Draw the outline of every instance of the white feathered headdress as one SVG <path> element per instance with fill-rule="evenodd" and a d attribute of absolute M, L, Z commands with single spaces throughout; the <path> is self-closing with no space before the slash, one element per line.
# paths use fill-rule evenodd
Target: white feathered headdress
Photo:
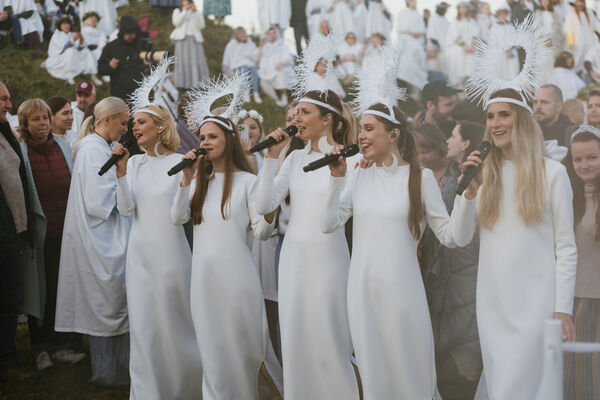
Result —
<path fill-rule="evenodd" d="M 250 75 L 237 71 L 232 74 L 230 78 L 222 77 L 215 79 L 217 80 L 202 83 L 196 88 L 192 89 L 190 93 L 190 101 L 186 110 L 189 114 L 187 119 L 188 125 L 193 131 L 197 131 L 201 127 L 203 122 L 210 121 L 204 117 L 214 115 L 210 112 L 214 102 L 226 96 L 229 102 L 225 105 L 226 109 L 220 116 L 226 118 L 230 118 L 236 116 L 243 105 L 245 96 L 249 92 L 251 84 Z M 228 126 L 218 119 L 211 119 L 209 120 L 223 126 L 232 131 L 234 125 L 230 122 Z"/>
<path fill-rule="evenodd" d="M 165 80 L 169 75 L 169 67 L 175 63 L 175 57 L 171 56 L 162 60 L 151 69 L 150 74 L 146 75 L 141 82 L 138 82 L 139 85 L 137 89 L 130 95 L 129 100 L 131 104 L 132 114 L 134 114 L 147 106 L 152 104 L 157 105 L 160 93 L 164 85 Z M 155 115 L 156 113 L 148 109 L 144 111 Z M 154 95 L 154 100 L 150 101 L 150 96 L 153 91 Z"/>
<path fill-rule="evenodd" d="M 309 42 L 307 47 L 303 52 L 299 64 L 294 67 L 294 71 L 296 76 L 296 80 L 293 91 L 294 97 L 300 100 L 308 91 L 319 91 L 326 96 L 328 88 L 324 84 L 331 76 L 335 74 L 333 64 L 341 44 L 343 40 L 343 36 L 332 30 L 327 36 L 319 35 Z M 318 62 L 322 62 L 326 64 L 326 72 L 324 78 L 315 73 L 315 68 Z"/>
<path fill-rule="evenodd" d="M 540 23 L 531 14 L 520 24 L 506 25 L 501 34 L 490 38 L 487 42 L 479 41 L 475 42 L 475 55 L 473 65 L 473 73 L 466 85 L 466 90 L 469 98 L 483 104 L 485 109 L 490 104 L 497 102 L 509 102 L 520 106 L 532 112 L 531 108 L 527 105 L 526 100 L 532 98 L 541 86 L 541 77 L 553 49 L 547 46 L 549 36 L 544 34 Z M 522 48 L 525 54 L 525 60 L 521 70 L 517 76 L 508 78 L 503 78 L 499 69 L 502 64 L 501 60 L 506 56 L 506 51 L 515 48 Z M 505 98 L 489 99 L 496 92 L 503 89 L 515 89 L 522 97 L 522 101 Z"/>
<path fill-rule="evenodd" d="M 395 45 L 389 44 L 382 47 L 376 56 L 367 61 L 357 76 L 358 80 L 353 86 L 357 92 L 355 103 L 355 114 L 358 116 L 364 113 L 378 115 L 395 123 L 399 124 L 394 115 L 392 108 L 397 105 L 397 101 L 404 101 L 406 98 L 406 89 L 397 87 L 396 77 L 400 62 L 402 49 L 400 45 Z M 378 102 L 388 107 L 389 115 L 373 110 L 367 109 Z"/>

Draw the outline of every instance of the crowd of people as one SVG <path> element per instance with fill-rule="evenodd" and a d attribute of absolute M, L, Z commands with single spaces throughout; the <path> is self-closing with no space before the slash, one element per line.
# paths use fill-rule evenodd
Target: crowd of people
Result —
<path fill-rule="evenodd" d="M 76 363 L 90 355 L 93 384 L 111 387 L 131 384 L 131 398 L 258 398 L 257 374 L 263 365 L 273 384 L 287 399 L 405 398 L 410 399 L 533 399 L 542 378 L 542 324 L 551 317 L 562 322 L 565 341 L 600 342 L 600 273 L 600 90 L 593 87 L 600 74 L 600 21 L 585 2 L 513 1 L 492 12 L 486 2 L 458 3 L 456 20 L 447 22 L 445 2 L 425 19 L 411 0 L 395 18 L 381 1 L 265 1 L 267 26 L 258 44 L 239 26 L 223 51 L 222 79 L 210 78 L 203 46 L 204 13 L 214 15 L 220 25 L 231 11 L 229 2 L 205 1 L 202 14 L 191 0 L 149 2 L 173 12 L 174 82 L 181 94 L 174 112 L 154 97 L 145 82 L 164 83 L 161 67 L 149 70 L 138 54 L 143 50 L 142 29 L 131 15 L 120 18 L 117 31 L 100 21 L 115 20 L 116 7 L 128 2 L 40 2 L 31 12 L 16 0 L 4 0 L 0 26 L 31 47 L 38 48 L 44 29 L 55 26 L 44 67 L 59 79 L 72 80 L 84 72 L 92 78 L 77 82 L 73 101 L 60 96 L 27 99 L 13 112 L 9 87 L 0 81 L 0 280 L 2 300 L 0 350 L 2 375 L 18 368 L 15 337 L 19 313 L 25 313 L 36 368 L 41 372 L 60 363 Z M 487 55 L 481 42 L 493 47 L 522 20 L 544 38 L 539 54 L 549 55 L 535 74 L 534 94 L 512 86 L 499 87 L 485 99 L 471 97 L 474 61 Z M 565 365 L 565 399 L 600 399 L 600 355 L 568 354 Z M 498 80 L 507 82 L 521 73 L 528 54 L 516 45 L 496 53 Z M 262 103 L 261 92 L 275 101 L 281 127 L 296 125 L 298 134 L 278 129 L 266 133 L 263 116 L 247 103 Z M 355 143 L 361 153 L 306 174 L 302 167 Z M 483 165 L 462 195 L 456 193 L 464 170 Z M 282 38 L 288 21 L 295 31 L 299 60 Z M 110 97 L 96 98 L 96 86 L 110 82 Z M 277 143 L 258 153 L 250 149 L 267 137 Z M 484 140 L 492 145 L 484 163 L 477 146 Z M 101 176 L 98 171 L 112 155 L 120 158 Z M 180 173 L 166 173 L 183 159 L 191 161 Z M 25 32 L 38 13 L 42 29 Z M 226 105 L 212 109 L 212 101 L 229 95 Z"/>

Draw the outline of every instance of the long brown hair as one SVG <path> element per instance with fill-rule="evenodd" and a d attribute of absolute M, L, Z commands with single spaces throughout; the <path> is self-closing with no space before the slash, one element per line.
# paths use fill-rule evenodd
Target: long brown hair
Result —
<path fill-rule="evenodd" d="M 319 111 L 322 118 L 330 113 L 332 116 L 332 136 L 336 143 L 346 146 L 353 143 L 353 140 L 350 136 L 350 126 L 347 120 L 343 116 L 343 106 L 338 96 L 332 91 L 328 89 L 327 94 L 323 94 L 319 91 L 309 91 L 303 96 L 310 99 L 323 102 L 336 109 L 339 113 L 333 112 L 329 109 L 315 104 Z"/>
<path fill-rule="evenodd" d="M 413 236 L 416 240 L 420 240 L 421 236 L 421 222 L 424 212 L 421 190 L 421 168 L 418 161 L 418 157 L 415 139 L 413 135 L 408 129 L 406 118 L 404 114 L 398 107 L 394 106 L 393 111 L 396 119 L 401 124 L 396 124 L 380 116 L 374 115 L 375 118 L 384 125 L 384 128 L 388 133 L 395 129 L 401 130 L 397 143 L 398 149 L 403 160 L 409 164 L 409 180 L 408 184 L 409 202 L 409 213 L 408 226 Z M 384 105 L 377 103 L 368 109 L 389 114 L 388 108 Z"/>
<path fill-rule="evenodd" d="M 577 226 L 581 221 L 586 211 L 586 204 L 584 187 L 585 185 L 584 181 L 576 174 L 573 164 L 573 158 L 571 148 L 570 146 L 567 155 L 562 162 L 565 166 L 570 179 L 573 195 L 574 226 Z M 594 184 L 593 202 L 596 208 L 594 216 L 595 216 L 595 239 L 598 243 L 600 240 L 600 178 Z M 579 142 L 585 142 L 596 141 L 600 147 L 600 139 L 590 132 L 583 132 L 574 137 L 572 143 Z"/>
<path fill-rule="evenodd" d="M 229 215 L 229 202 L 231 195 L 234 169 L 253 173 L 252 168 L 246 156 L 240 141 L 236 126 L 228 119 L 218 116 L 207 116 L 206 118 L 218 119 L 226 125 L 232 126 L 232 131 L 219 124 L 215 124 L 223 133 L 225 137 L 225 150 L 223 156 L 225 160 L 224 183 L 221 204 L 221 214 L 223 219 L 227 219 Z M 208 188 L 210 177 L 213 171 L 212 163 L 203 157 L 196 173 L 196 188 L 190 204 L 191 210 L 191 218 L 194 225 L 199 225 L 203 220 L 202 211 Z"/>

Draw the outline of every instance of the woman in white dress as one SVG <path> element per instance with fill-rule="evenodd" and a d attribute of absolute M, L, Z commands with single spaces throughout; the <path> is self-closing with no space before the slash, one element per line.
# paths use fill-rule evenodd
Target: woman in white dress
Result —
<path fill-rule="evenodd" d="M 594 45 L 597 39 L 595 31 L 600 31 L 600 22 L 595 14 L 586 8 L 585 0 L 576 0 L 574 6 L 566 15 L 563 28 L 569 50 L 573 53 L 575 61 L 575 67 L 574 69 L 576 73 L 580 72 L 583 68 L 584 59 L 588 52 Z"/>
<path fill-rule="evenodd" d="M 393 107 L 393 115 L 384 104 L 375 104 L 361 115 L 359 140 L 365 160 L 375 161 L 375 166 L 358 169 L 347 184 L 346 163 L 341 157 L 337 164 L 330 164 L 331 177 L 321 216 L 321 228 L 326 234 L 342 226 L 353 215 L 353 249 L 348 286 L 348 310 L 351 334 L 363 386 L 364 397 L 368 399 L 402 399 L 429 400 L 434 397 L 436 385 L 433 336 L 431 322 L 416 250 L 427 223 L 443 245 L 453 246 L 451 224 L 439 187 L 431 170 L 419 168 L 415 139 L 407 129 L 406 119 L 397 107 Z"/>
<path fill-rule="evenodd" d="M 172 216 L 174 224 L 183 224 L 191 219 L 194 225 L 194 245 L 191 282 L 191 294 L 192 316 L 203 365 L 203 396 L 204 400 L 221 399 L 258 399 L 258 373 L 263 361 L 275 381 L 281 383 L 281 370 L 269 340 L 263 295 L 255 261 L 247 244 L 246 235 L 249 228 L 257 238 L 263 240 L 268 238 L 273 228 L 274 214 L 268 216 L 269 224 L 255 212 L 254 195 L 256 179 L 241 143 L 237 130 L 231 120 L 217 116 L 206 116 L 199 130 L 200 147 L 206 150 L 206 156 L 200 156 L 194 165 L 185 169 L 172 207 Z M 184 158 L 195 159 L 195 151 L 189 151 Z M 216 237 L 226 241 L 214 243 Z"/>
<path fill-rule="evenodd" d="M 117 9 L 122 4 L 118 4 L 113 0 L 108 1 L 104 0 L 79 0 L 79 11 L 80 15 L 84 15 L 89 12 L 94 11 L 98 13 L 101 17 L 99 27 L 105 34 L 107 36 L 111 34 L 114 30 L 115 24 L 118 18 Z"/>
<path fill-rule="evenodd" d="M 48 58 L 44 61 L 42 65 L 52 77 L 59 79 L 67 80 L 69 84 L 75 84 L 73 78 L 81 74 L 91 74 L 94 81 L 101 83 L 96 76 L 97 72 L 97 63 L 94 57 L 88 48 L 84 46 L 85 41 L 80 32 L 75 33 L 71 32 L 71 21 L 66 17 L 62 17 L 56 20 L 56 29 L 50 41 L 48 49 Z"/>
<path fill-rule="evenodd" d="M 348 32 L 338 51 L 342 66 L 347 74 L 346 82 L 353 80 L 360 68 L 363 48 L 363 44 L 358 42 L 357 37 L 353 32 Z"/>
<path fill-rule="evenodd" d="M 477 318 L 486 380 L 490 400 L 534 399 L 541 380 L 543 361 L 543 327 L 546 320 L 552 317 L 563 322 L 563 339 L 574 340 L 574 330 L 572 318 L 577 253 L 573 230 L 572 191 L 565 168 L 559 163 L 544 157 L 544 144 L 542 132 L 520 94 L 512 89 L 503 89 L 492 95 L 486 110 L 487 119 L 485 139 L 493 144 L 483 168 L 475 176 L 462 196 L 457 197 L 453 213 L 456 245 L 465 245 L 470 241 L 478 225 L 480 229 L 480 250 L 477 289 Z M 476 150 L 468 158 L 462 168 L 481 165 L 481 161 Z"/>
<path fill-rule="evenodd" d="M 180 143 L 174 122 L 167 109 L 150 104 L 134 114 L 133 132 L 138 144 L 147 153 L 129 158 L 129 152 L 121 145 L 117 145 L 112 154 L 124 155 L 117 163 L 117 206 L 122 216 L 133 216 L 132 225 L 127 252 L 126 279 L 131 345 L 130 353 L 131 399 L 197 399 L 202 393 L 202 367 L 191 317 L 190 300 L 191 252 L 182 227 L 173 224 L 170 217 L 170 210 L 181 176 L 168 176 L 167 171 L 181 160 L 181 156 L 173 152 Z"/>
<path fill-rule="evenodd" d="M 348 324 L 346 294 L 349 263 L 349 251 L 342 227 L 327 235 L 320 231 L 319 209 L 327 189 L 329 172 L 326 167 L 306 174 L 301 167 L 320 158 L 334 146 L 349 143 L 348 123 L 342 116 L 342 105 L 337 95 L 331 91 L 322 94 L 318 91 L 309 91 L 299 101 L 295 123 L 299 130 L 297 136 L 310 142 L 303 150 L 293 151 L 285 160 L 278 173 L 278 158 L 288 140 L 284 140 L 269 148 L 259 177 L 256 205 L 258 213 L 264 215 L 272 212 L 290 195 L 291 215 L 282 247 L 279 264 L 279 310 L 284 378 L 284 397 L 289 400 L 304 399 L 316 399 L 347 400 L 358 399 L 358 387 L 354 370 L 351 362 L 352 346 Z M 283 130 L 279 129 L 268 135 L 278 141 L 288 136 Z"/>
<path fill-rule="evenodd" d="M 96 62 L 98 61 L 103 49 L 107 42 L 107 36 L 104 31 L 98 28 L 98 23 L 101 18 L 97 12 L 88 12 L 82 17 L 83 25 L 81 31 L 86 45 L 93 55 Z"/>
<path fill-rule="evenodd" d="M 471 16 L 471 12 L 466 3 L 462 2 L 457 5 L 458 10 L 457 19 L 451 22 L 446 41 L 446 63 L 450 86 L 464 88 L 466 79 L 471 75 L 471 66 L 474 50 L 474 40 L 479 34 L 479 28 L 476 21 Z"/>
<path fill-rule="evenodd" d="M 101 177 L 97 172 L 111 155 L 112 147 L 128 129 L 129 109 L 124 100 L 114 97 L 106 97 L 95 106 L 94 115 L 87 118 L 82 127 L 80 135 L 73 144 L 75 159 L 65 219 L 61 252 L 56 311 L 55 330 L 59 332 L 74 332 L 89 335 L 92 376 L 90 382 L 106 386 L 129 384 L 129 330 L 125 284 L 125 268 L 127 245 L 130 227 L 129 219 L 121 216 L 116 208 L 117 201 L 116 176 L 113 168 Z"/>

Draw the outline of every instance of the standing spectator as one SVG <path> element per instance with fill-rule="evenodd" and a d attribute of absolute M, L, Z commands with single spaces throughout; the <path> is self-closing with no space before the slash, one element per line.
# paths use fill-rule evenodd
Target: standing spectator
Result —
<path fill-rule="evenodd" d="M 22 304 L 24 272 L 25 268 L 24 247 L 32 244 L 29 236 L 28 225 L 32 216 L 30 198 L 22 152 L 5 117 L 12 106 L 9 92 L 5 85 L 0 82 L 0 232 L 0 380 L 17 367 L 17 354 L 15 346 L 15 342 L 17 327 L 17 317 Z"/>
<path fill-rule="evenodd" d="M 585 117 L 585 111 L 583 102 L 577 99 L 570 99 L 565 101 L 563 105 L 561 113 L 566 116 L 570 120 L 571 124 L 578 126 L 579 125 L 583 124 Z"/>
<path fill-rule="evenodd" d="M 578 92 L 586 86 L 584 81 L 578 76 L 574 68 L 574 59 L 571 53 L 567 51 L 562 51 L 556 58 L 553 69 L 547 82 L 553 84 L 561 89 L 564 100 L 565 99 L 577 98 Z"/>
<path fill-rule="evenodd" d="M 150 0 L 149 2 L 151 6 L 156 7 L 160 7 L 162 15 L 164 16 L 168 15 L 169 10 L 178 6 L 180 2 L 180 0 Z"/>
<path fill-rule="evenodd" d="M 401 58 L 400 65 L 398 71 L 398 78 L 410 84 L 413 88 L 412 93 L 416 93 L 427 81 L 427 76 L 425 62 L 424 40 L 426 29 L 422 16 L 416 8 L 417 0 L 405 0 L 406 8 L 402 9 L 397 16 L 396 27 L 397 38 L 404 46 L 403 50 L 408 55 Z"/>
<path fill-rule="evenodd" d="M 238 69 L 242 72 L 246 73 L 250 75 L 252 84 L 253 98 L 256 103 L 263 103 L 258 90 L 259 86 L 259 77 L 255 59 L 257 50 L 256 44 L 252 40 L 248 38 L 246 31 L 243 27 L 239 27 L 234 30 L 232 39 L 227 44 L 224 51 L 222 65 L 223 73 L 227 76 L 229 76 Z M 249 103 L 249 97 L 244 100 Z"/>
<path fill-rule="evenodd" d="M 205 27 L 204 16 L 198 12 L 192 0 L 181 0 L 181 9 L 178 8 L 173 11 L 172 22 L 175 27 L 169 38 L 175 43 L 175 54 L 176 58 L 174 74 L 175 83 L 176 87 L 184 89 L 192 88 L 201 82 L 209 80 L 209 71 L 203 46 L 203 37 L 201 31 Z"/>
<path fill-rule="evenodd" d="M 138 86 L 137 82 L 142 80 L 145 67 L 139 56 L 141 44 L 139 36 L 141 30 L 132 16 L 123 16 L 120 21 L 118 38 L 106 45 L 98 62 L 98 71 L 100 75 L 110 75 L 110 95 L 128 101 L 128 97 Z"/>
<path fill-rule="evenodd" d="M 302 52 L 302 38 L 307 44 L 309 40 L 309 34 L 308 30 L 306 12 L 305 14 L 307 0 L 293 0 L 291 6 L 291 11 L 290 24 L 294 31 L 294 35 L 296 46 L 296 52 L 299 56 Z"/>
<path fill-rule="evenodd" d="M 354 31 L 357 37 L 358 42 L 362 44 L 368 39 L 366 36 L 366 25 L 368 10 L 363 0 L 356 0 L 353 11 L 353 15 Z"/>
<path fill-rule="evenodd" d="M 48 57 L 42 65 L 48 72 L 54 78 L 66 80 L 71 85 L 75 85 L 74 78 L 81 74 L 91 74 L 93 81 L 97 84 L 102 84 L 96 75 L 98 69 L 96 61 L 90 50 L 86 47 L 84 39 L 80 32 L 71 33 L 71 22 L 69 18 L 65 16 L 56 20 L 55 25 L 57 28 L 52 36 L 48 49 Z"/>
<path fill-rule="evenodd" d="M 549 84 L 542 86 L 541 90 L 536 95 L 534 99 L 534 117 L 539 124 L 542 130 L 544 136 L 544 140 L 557 140 L 559 146 L 569 146 L 565 139 L 567 130 L 573 126 L 568 117 L 561 113 L 563 105 L 562 91 L 557 86 Z"/>
<path fill-rule="evenodd" d="M 520 68 L 517 49 L 506 49 L 503 57 L 499 57 L 497 66 L 500 76 L 507 80 L 515 78 L 519 74 Z M 501 37 L 505 34 L 506 30 L 511 28 L 509 9 L 506 7 L 501 7 L 496 10 L 495 17 L 495 22 L 493 23 L 489 33 L 491 37 L 496 38 Z"/>
<path fill-rule="evenodd" d="M 600 129 L 600 90 L 596 89 L 592 89 L 588 94 L 587 103 L 587 124 L 591 125 L 599 129 Z"/>
<path fill-rule="evenodd" d="M 563 27 L 569 49 L 572 53 L 574 58 L 574 72 L 579 73 L 583 68 L 584 59 L 588 52 L 594 45 L 596 39 L 595 31 L 600 31 L 600 23 L 594 13 L 586 8 L 585 0 L 576 0 L 573 8 L 566 15 Z"/>
<path fill-rule="evenodd" d="M 479 35 L 480 39 L 487 42 L 490 38 L 491 29 L 494 23 L 495 17 L 491 13 L 491 9 L 490 4 L 486 2 L 480 3 L 480 8 L 479 13 L 475 16 L 479 29 Z M 510 11 L 508 6 L 505 7 Z"/>
<path fill-rule="evenodd" d="M 287 94 L 287 90 L 291 88 L 292 71 L 291 66 L 292 65 L 291 54 L 286 44 L 279 38 L 279 34 L 276 28 L 272 27 L 267 32 L 266 36 L 262 38 L 257 54 L 259 61 L 259 68 L 258 73 L 260 77 L 260 83 L 261 87 L 266 94 L 274 100 L 279 107 L 285 107 L 288 101 Z"/>
<path fill-rule="evenodd" d="M 24 309 L 28 313 L 29 331 L 32 349 L 35 353 L 37 370 L 41 371 L 54 365 L 49 353 L 53 351 L 52 358 L 57 362 L 76 363 L 85 357 L 84 353 L 62 348 L 72 346 L 71 335 L 54 331 L 59 264 L 63 227 L 69 191 L 72 165 L 70 147 L 67 143 L 51 134 L 52 111 L 42 99 L 29 99 L 22 103 L 18 110 L 19 132 L 33 210 L 32 231 L 34 235 L 34 246 L 33 251 L 26 252 L 26 272 L 24 290 Z"/>
<path fill-rule="evenodd" d="M 226 16 L 231 14 L 231 0 L 204 0 L 203 10 L 204 16 L 214 15 L 216 25 L 225 25 L 224 20 Z"/>
<path fill-rule="evenodd" d="M 587 53 L 584 59 L 584 68 L 585 72 L 583 75 L 584 82 L 588 85 L 592 83 L 600 81 L 600 39 L 596 39 L 594 46 L 591 47 Z"/>
<path fill-rule="evenodd" d="M 76 101 L 71 102 L 71 106 L 73 119 L 72 129 L 67 133 L 67 138 L 75 138 L 79 135 L 79 131 L 83 123 L 85 113 L 88 107 L 96 101 L 96 91 L 93 83 L 86 81 L 80 81 L 76 87 Z"/>
<path fill-rule="evenodd" d="M 291 14 L 291 0 L 258 0 L 259 18 L 260 25 L 263 31 L 268 29 L 270 27 L 275 25 L 281 34 L 289 26 Z"/>
<path fill-rule="evenodd" d="M 82 19 L 83 23 L 83 27 L 81 31 L 87 47 L 92 53 L 97 64 L 103 49 L 107 42 L 107 35 L 105 32 L 98 28 L 98 22 L 102 19 L 97 12 L 93 11 L 85 14 Z"/>
<path fill-rule="evenodd" d="M 451 114 L 456 104 L 456 95 L 462 91 L 451 87 L 441 80 L 437 80 L 426 84 L 422 91 L 422 103 L 426 111 L 417 120 L 417 125 L 424 122 L 436 124 L 442 131 L 447 139 L 451 136 L 455 123 L 451 116 Z"/>
<path fill-rule="evenodd" d="M 542 25 L 544 34 L 548 35 L 550 37 L 549 46 L 553 47 L 554 54 L 557 54 L 564 50 L 565 44 L 565 38 L 562 29 L 562 22 L 559 13 L 555 10 L 551 0 L 540 0 L 540 6 L 534 12 L 535 17 Z"/>
<path fill-rule="evenodd" d="M 471 75 L 472 58 L 475 50 L 474 46 L 474 42 L 479 34 L 479 28 L 476 22 L 471 16 L 471 12 L 466 3 L 460 2 L 457 7 L 458 9 L 457 19 L 451 22 L 447 38 L 447 51 L 446 60 L 449 79 L 449 83 L 454 86 L 463 87 L 467 78 Z"/>
<path fill-rule="evenodd" d="M 564 162 L 569 172 L 573 194 L 574 228 L 578 254 L 577 261 L 577 270 L 573 311 L 575 326 L 576 342 L 600 342 L 600 332 L 598 321 L 600 317 L 600 271 L 598 267 L 598 261 L 600 257 L 600 131 L 592 127 L 582 126 L 573 135 L 569 152 Z M 565 399 L 571 400 L 600 398 L 600 357 L 599 353 L 585 354 L 567 353 L 567 365 L 565 373 Z"/>
<path fill-rule="evenodd" d="M 46 100 L 46 104 L 50 107 L 52 115 L 51 116 L 52 121 L 51 126 L 51 132 L 54 136 L 59 138 L 69 144 L 77 137 L 77 135 L 69 137 L 67 132 L 72 131 L 73 120 L 73 113 L 70 102 L 66 98 L 59 96 L 53 96 Z"/>
<path fill-rule="evenodd" d="M 446 39 L 449 28 L 449 23 L 445 16 L 449 3 L 442 2 L 436 6 L 436 9 L 429 19 L 426 36 L 427 42 L 427 51 L 428 59 L 436 59 L 440 64 L 440 70 L 445 71 L 445 63 Z M 429 79 L 430 81 L 436 79 Z"/>
<path fill-rule="evenodd" d="M 385 5 L 382 0 L 369 0 L 367 13 L 365 33 L 365 37 L 371 37 L 374 33 L 379 33 L 385 37 L 386 39 L 390 37 L 393 23 L 391 14 Z"/>

